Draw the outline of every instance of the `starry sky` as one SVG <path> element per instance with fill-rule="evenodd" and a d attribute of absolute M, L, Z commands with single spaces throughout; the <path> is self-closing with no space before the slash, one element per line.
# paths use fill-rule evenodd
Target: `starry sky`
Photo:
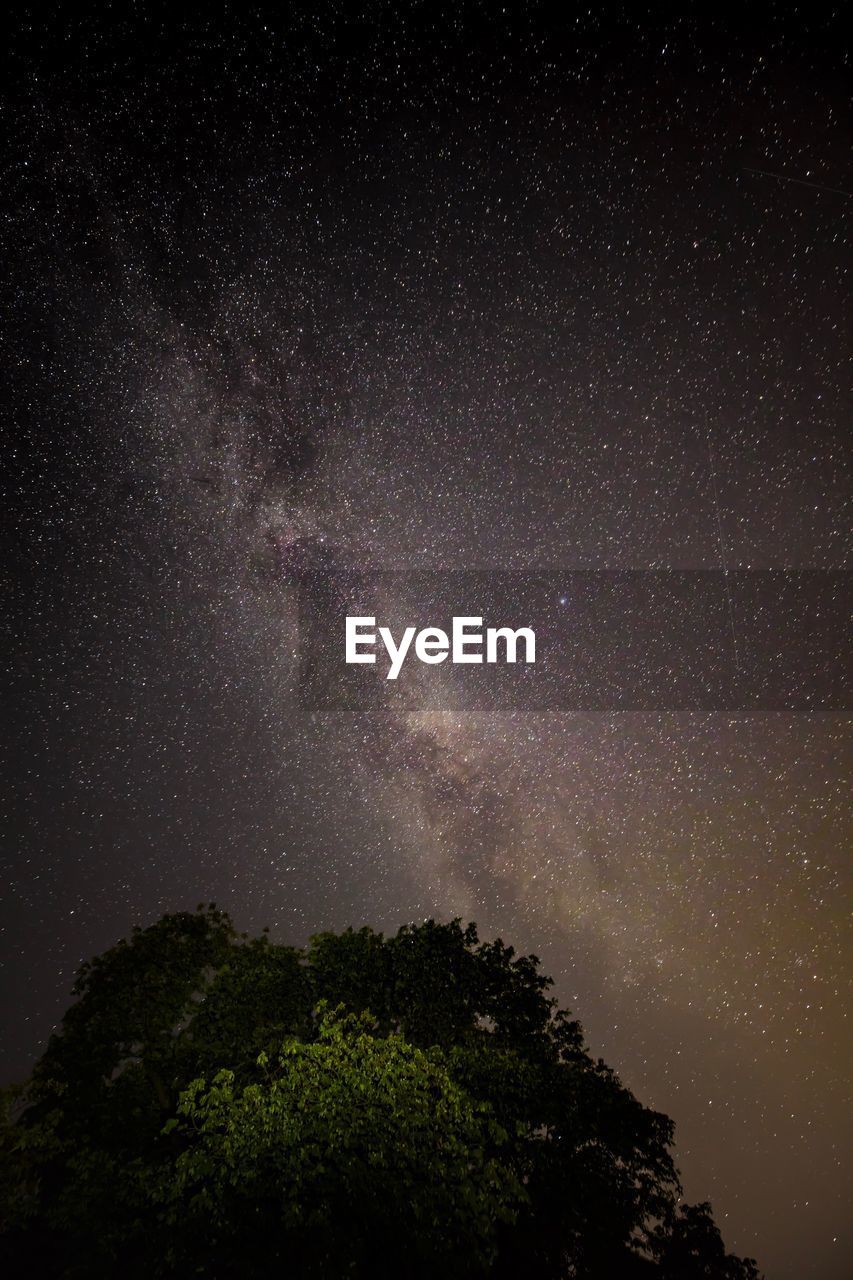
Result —
<path fill-rule="evenodd" d="M 381 578 L 389 616 L 404 616 L 420 573 L 508 575 L 549 574 L 561 610 L 560 576 L 583 570 L 822 571 L 836 601 L 849 608 L 849 224 L 853 186 L 848 55 L 830 9 L 749 6 L 750 23 L 638 5 L 600 7 L 376 2 L 357 11 L 323 0 L 309 6 L 104 4 L 95 8 L 16 6 L 3 75 L 2 277 L 8 674 L 2 926 L 2 1078 L 24 1076 L 62 1012 L 79 962 L 162 913 L 214 899 L 243 926 L 298 943 L 320 928 L 461 916 L 539 956 L 599 1053 L 648 1104 L 672 1114 L 687 1197 L 711 1200 L 729 1248 L 755 1256 L 771 1280 L 839 1280 L 851 1274 L 850 773 L 849 699 L 816 708 L 711 706 L 461 705 L 452 690 L 375 684 L 361 705 L 304 698 L 306 635 L 322 627 L 324 600 L 357 574 Z M 776 648 L 798 653 L 803 689 L 819 678 L 784 611 L 772 619 Z"/>

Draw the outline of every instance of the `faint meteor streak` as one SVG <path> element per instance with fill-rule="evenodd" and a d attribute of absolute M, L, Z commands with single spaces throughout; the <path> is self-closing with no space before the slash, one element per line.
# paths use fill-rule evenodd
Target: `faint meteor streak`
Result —
<path fill-rule="evenodd" d="M 837 194 L 850 198 L 853 193 L 839 188 L 783 174 L 747 166 L 743 166 L 744 171 L 756 175 L 768 177 L 781 181 L 805 186 L 820 190 Z"/>

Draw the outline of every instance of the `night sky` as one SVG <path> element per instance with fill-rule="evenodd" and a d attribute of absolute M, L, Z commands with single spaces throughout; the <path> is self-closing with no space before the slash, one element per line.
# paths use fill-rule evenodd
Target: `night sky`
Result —
<path fill-rule="evenodd" d="M 850 712 L 584 709 L 480 710 L 378 684 L 368 707 L 317 710 L 301 695 L 307 607 L 348 572 L 607 570 L 845 570 L 850 551 L 849 222 L 853 199 L 848 56 L 829 7 L 749 6 L 750 25 L 635 6 L 547 10 L 539 5 L 374 3 L 355 18 L 341 4 L 303 6 L 103 4 L 86 16 L 77 7 L 16 5 L 3 77 L 2 282 L 9 670 L 2 911 L 3 1079 L 24 1076 L 65 1008 L 79 963 L 158 914 L 213 899 L 245 927 L 298 943 L 322 928 L 461 916 L 539 956 L 600 1054 L 644 1102 L 672 1115 L 688 1199 L 710 1199 L 729 1248 L 755 1256 L 771 1280 L 841 1280 L 853 1273 L 850 988 Z M 779 626 L 778 648 L 797 647 L 796 627 Z"/>

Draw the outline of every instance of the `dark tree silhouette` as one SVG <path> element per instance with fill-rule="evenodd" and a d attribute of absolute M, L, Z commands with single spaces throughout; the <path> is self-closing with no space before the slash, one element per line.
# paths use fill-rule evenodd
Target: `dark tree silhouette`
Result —
<path fill-rule="evenodd" d="M 315 936 L 304 951 L 236 934 L 228 915 L 212 907 L 167 916 L 83 966 L 74 989 L 76 999 L 23 1089 L 8 1092 L 2 1147 L 0 1254 L 7 1275 L 86 1278 L 186 1275 L 260 1277 L 275 1271 L 294 1277 L 576 1277 L 580 1280 L 755 1280 L 755 1264 L 727 1254 L 707 1205 L 683 1206 L 670 1149 L 674 1129 L 668 1117 L 643 1107 L 606 1065 L 589 1057 L 579 1025 L 547 995 L 551 984 L 534 956 L 520 956 L 500 941 L 480 943 L 475 925 L 424 923 L 387 938 L 369 929 Z"/>

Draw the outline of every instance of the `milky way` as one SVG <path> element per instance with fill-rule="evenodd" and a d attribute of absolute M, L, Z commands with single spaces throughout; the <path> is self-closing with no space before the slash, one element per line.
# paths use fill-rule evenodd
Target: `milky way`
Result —
<path fill-rule="evenodd" d="M 711 1200 L 729 1247 L 757 1257 L 771 1279 L 842 1278 L 851 1267 L 849 1030 L 850 722 L 838 714 L 462 710 L 401 688 L 378 688 L 365 706 L 315 710 L 302 699 L 306 593 L 342 574 L 396 570 L 841 569 L 848 565 L 850 472 L 846 294 L 850 121 L 837 32 L 773 19 L 756 32 L 689 21 L 632 24 L 621 12 L 550 24 L 539 9 L 376 6 L 360 25 L 321 5 L 312 16 L 103 17 L 15 27 L 5 110 L 12 136 L 4 177 L 6 406 L 14 428 L 5 459 L 15 533 L 10 543 L 14 800 L 3 922 L 6 1077 L 24 1074 L 64 1008 L 77 964 L 157 914 L 214 899 L 242 925 L 298 942 L 320 928 L 461 916 L 539 956 L 600 1053 L 644 1101 L 673 1115 L 687 1196 Z"/>

